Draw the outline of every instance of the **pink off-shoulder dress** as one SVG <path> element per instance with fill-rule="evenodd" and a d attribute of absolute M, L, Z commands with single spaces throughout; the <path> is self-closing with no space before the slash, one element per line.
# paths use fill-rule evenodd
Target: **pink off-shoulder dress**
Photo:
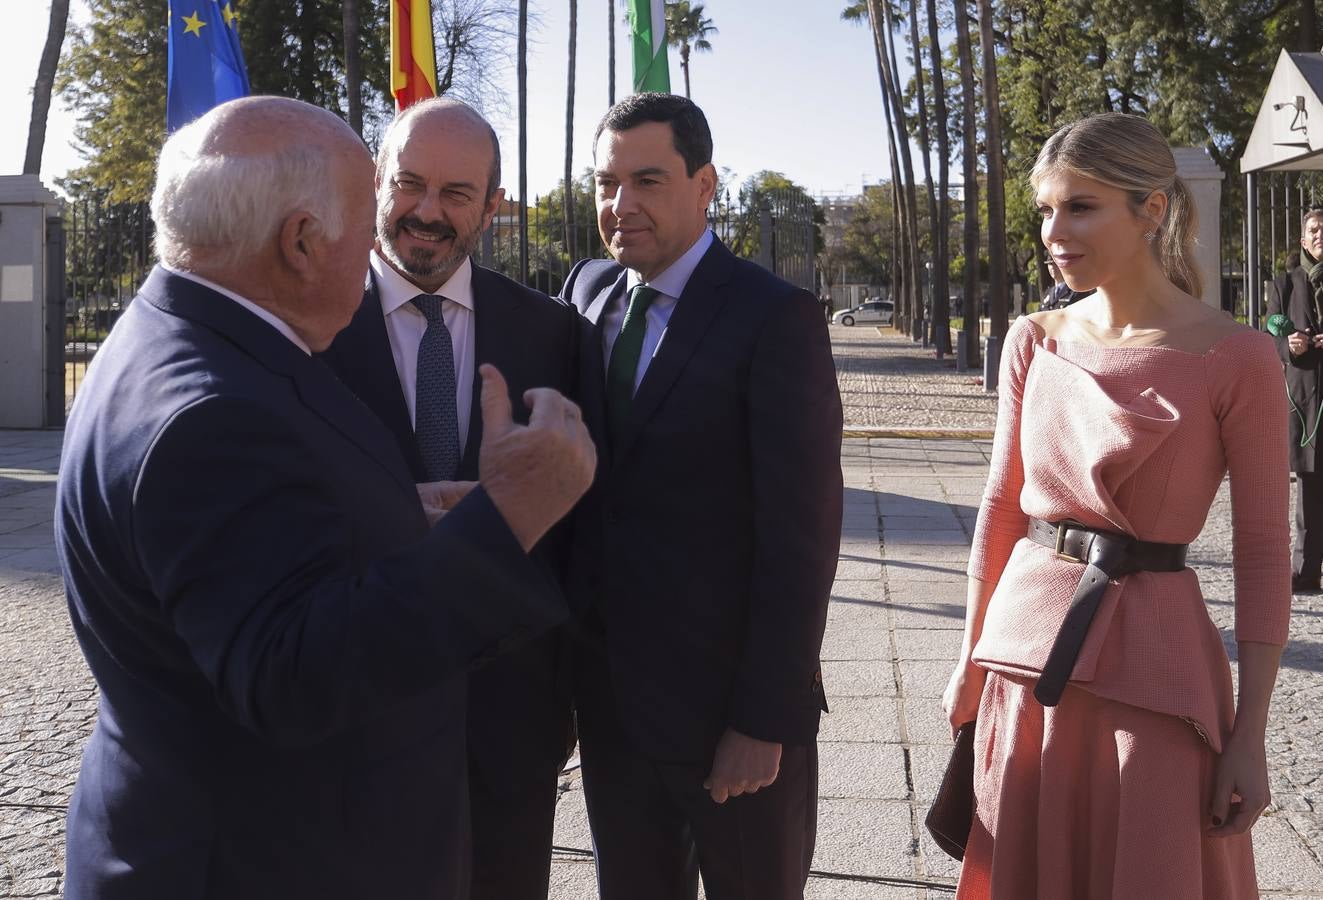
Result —
<path fill-rule="evenodd" d="M 969 560 L 969 576 L 996 583 L 973 660 L 990 671 L 981 702 L 975 738 L 977 815 L 956 893 L 959 900 L 1092 900 L 1096 898 L 1257 898 L 1250 836 L 1206 837 L 1213 766 L 1234 721 L 1233 684 L 1223 640 L 1210 618 L 1194 571 L 1134 573 L 1111 582 L 1059 705 L 1044 709 L 1031 693 L 1084 568 L 1025 538 L 1028 517 L 1073 521 L 1150 541 L 1185 544 L 1198 537 L 1223 476 L 1229 472 L 1232 503 L 1236 640 L 1285 644 L 1290 610 L 1287 419 L 1280 363 L 1271 337 L 1248 329 L 1234 331 L 1202 354 L 1163 347 L 1113 347 L 1053 340 L 1027 318 L 1018 319 L 1007 334 L 992 464 Z"/>

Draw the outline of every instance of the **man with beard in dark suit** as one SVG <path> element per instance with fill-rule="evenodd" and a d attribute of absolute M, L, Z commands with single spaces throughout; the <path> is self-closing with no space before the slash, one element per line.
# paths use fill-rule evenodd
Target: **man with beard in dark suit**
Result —
<path fill-rule="evenodd" d="M 377 241 L 370 258 L 370 276 L 359 310 L 325 357 L 348 386 L 388 425 L 417 482 L 476 480 L 483 425 L 476 373 L 479 364 L 494 364 L 506 377 L 517 422 L 526 419 L 524 391 L 548 386 L 568 395 L 576 377 L 577 316 L 570 306 L 474 264 L 470 257 L 501 204 L 499 144 L 490 124 L 461 102 L 438 97 L 412 105 L 398 116 L 385 136 L 377 161 Z M 477 900 L 542 900 L 547 895 L 557 780 L 570 732 L 569 684 L 559 632 L 553 631 L 471 673 L 468 706 L 470 792 L 473 832 L 473 897 Z M 563 573 L 565 534 L 553 531 L 537 548 L 535 558 L 557 578 Z"/>

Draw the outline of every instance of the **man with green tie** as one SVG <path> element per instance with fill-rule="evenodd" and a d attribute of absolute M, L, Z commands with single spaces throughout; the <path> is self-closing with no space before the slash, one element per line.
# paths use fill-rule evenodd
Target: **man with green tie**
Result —
<path fill-rule="evenodd" d="M 842 484 L 839 465 L 842 413 L 826 326 L 814 296 L 731 254 L 707 227 L 706 212 L 717 187 L 710 132 L 702 111 L 684 97 L 644 92 L 615 105 L 599 124 L 595 145 L 596 202 L 601 236 L 615 260 L 586 260 L 574 268 L 562 293 L 587 319 L 578 395 L 600 451 L 596 483 L 577 512 L 569 591 L 584 620 L 575 691 L 585 788 L 602 900 L 678 900 L 695 897 L 699 870 L 710 900 L 789 900 L 801 897 L 816 836 L 817 724 L 825 705 L 818 658 L 839 545 Z"/>

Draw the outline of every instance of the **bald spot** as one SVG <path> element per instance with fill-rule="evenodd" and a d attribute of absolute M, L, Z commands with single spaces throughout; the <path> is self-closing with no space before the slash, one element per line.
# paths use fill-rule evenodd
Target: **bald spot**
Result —
<path fill-rule="evenodd" d="M 387 134 L 377 161 L 377 177 L 379 182 L 383 180 L 388 160 L 397 162 L 403 145 L 414 140 L 439 146 L 461 142 L 473 144 L 481 142 L 489 147 L 489 170 L 493 167 L 498 146 L 497 138 L 490 124 L 477 112 L 462 102 L 442 98 L 424 101 L 408 108 L 395 120 Z M 499 174 L 491 170 L 487 187 L 488 195 L 499 186 Z"/>

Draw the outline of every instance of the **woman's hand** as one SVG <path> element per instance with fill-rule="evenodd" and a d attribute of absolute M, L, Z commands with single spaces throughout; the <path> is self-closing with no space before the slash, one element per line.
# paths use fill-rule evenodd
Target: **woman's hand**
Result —
<path fill-rule="evenodd" d="M 943 708 L 950 724 L 953 739 L 958 729 L 963 725 L 976 720 L 987 672 L 967 658 L 962 656 L 951 675 L 943 695 Z"/>
<path fill-rule="evenodd" d="M 1247 732 L 1233 732 L 1216 764 L 1212 794 L 1209 812 L 1213 827 L 1209 831 L 1210 836 L 1223 837 L 1248 832 L 1271 800 L 1268 780 L 1265 745 L 1262 733 L 1254 734 L 1252 729 Z"/>

